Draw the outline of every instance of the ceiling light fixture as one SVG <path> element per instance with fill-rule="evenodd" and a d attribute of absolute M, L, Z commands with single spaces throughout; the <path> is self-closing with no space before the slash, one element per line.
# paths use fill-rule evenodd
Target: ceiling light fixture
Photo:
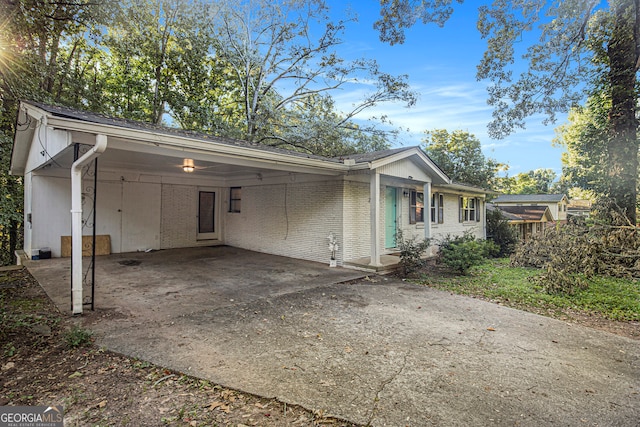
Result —
<path fill-rule="evenodd" d="M 193 172 L 195 169 L 194 163 L 193 159 L 184 159 L 183 164 L 183 171 L 189 173 Z"/>

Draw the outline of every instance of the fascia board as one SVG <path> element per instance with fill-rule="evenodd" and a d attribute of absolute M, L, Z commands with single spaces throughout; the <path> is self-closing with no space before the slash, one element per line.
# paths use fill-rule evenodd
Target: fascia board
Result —
<path fill-rule="evenodd" d="M 485 196 L 488 194 L 492 194 L 491 190 L 486 190 L 475 187 L 467 186 L 466 185 L 451 183 L 453 184 L 446 184 L 438 187 L 440 188 L 457 191 L 462 193 L 469 194 L 479 194 Z M 500 206 L 500 204 L 496 204 L 496 206 Z"/>
<path fill-rule="evenodd" d="M 25 130 L 19 130 L 18 122 L 25 121 L 30 117 L 41 123 L 47 114 L 41 109 L 21 101 L 16 118 L 16 130 L 13 142 L 11 156 L 11 162 L 9 170 L 9 174 L 15 176 L 23 176 L 26 171 L 26 166 L 33 141 L 35 136 L 36 126 L 30 126 Z"/>
<path fill-rule="evenodd" d="M 272 153 L 247 147 L 237 147 L 210 141 L 201 141 L 181 136 L 160 134 L 149 131 L 124 128 L 110 125 L 84 122 L 79 120 L 50 116 L 47 123 L 51 126 L 70 131 L 98 134 L 103 134 L 110 137 L 129 140 L 135 143 L 150 145 L 169 147 L 183 151 L 188 150 L 250 159 L 264 163 L 289 164 L 297 167 L 301 166 L 316 169 L 328 171 L 335 173 L 345 173 L 349 171 L 350 167 L 341 163 L 306 158 L 280 153 Z"/>

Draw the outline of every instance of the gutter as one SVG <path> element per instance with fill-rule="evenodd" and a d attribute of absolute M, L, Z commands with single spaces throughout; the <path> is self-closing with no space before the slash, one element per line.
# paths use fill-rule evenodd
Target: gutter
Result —
<path fill-rule="evenodd" d="M 71 194 L 72 198 L 71 203 L 72 237 L 72 308 L 73 314 L 82 314 L 83 307 L 82 258 L 82 168 L 105 151 L 107 147 L 107 136 L 100 134 L 96 136 L 96 143 L 89 151 L 75 161 L 71 167 Z"/>

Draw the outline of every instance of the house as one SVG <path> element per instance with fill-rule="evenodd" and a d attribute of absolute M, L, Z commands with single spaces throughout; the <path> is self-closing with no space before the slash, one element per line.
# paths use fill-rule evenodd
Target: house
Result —
<path fill-rule="evenodd" d="M 575 217 L 584 218 L 589 218 L 591 214 L 592 207 L 592 203 L 590 200 L 578 199 L 572 199 L 567 206 L 567 218 Z"/>
<path fill-rule="evenodd" d="M 60 257 L 67 248 L 72 258 L 72 294 L 74 313 L 82 311 L 82 254 L 83 236 L 107 236 L 108 253 L 117 253 L 210 245 L 228 245 L 261 252 L 321 262 L 329 262 L 328 237 L 330 233 L 338 240 L 337 264 L 379 268 L 385 256 L 395 252 L 397 231 L 401 229 L 406 237 L 436 238 L 469 232 L 480 238 L 485 236 L 485 190 L 452 182 L 419 147 L 406 147 L 341 158 L 326 158 L 235 140 L 108 117 L 67 108 L 23 101 L 19 108 L 11 162 L 10 174 L 24 176 L 24 251 L 27 257 L 36 257 L 42 248 L 48 248 L 52 257 Z"/>
<path fill-rule="evenodd" d="M 492 203 L 487 203 L 487 210 L 499 210 L 508 221 L 508 222 L 515 230 L 519 238 L 525 241 L 536 235 L 543 233 L 549 223 L 553 223 L 554 219 L 548 206 L 541 205 L 537 206 L 496 206 Z"/>
<path fill-rule="evenodd" d="M 500 207 L 513 206 L 547 206 L 549 209 L 554 221 L 566 222 L 567 218 L 567 214 L 568 198 L 563 194 L 502 194 L 491 201 L 496 206 Z"/>

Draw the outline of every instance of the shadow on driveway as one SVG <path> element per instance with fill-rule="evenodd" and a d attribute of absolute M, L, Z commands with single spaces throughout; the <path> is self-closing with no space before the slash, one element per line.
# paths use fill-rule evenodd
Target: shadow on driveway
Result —
<path fill-rule="evenodd" d="M 637 341 L 485 302 L 378 276 L 357 281 L 360 272 L 224 247 L 114 255 L 97 260 L 96 311 L 83 319 L 98 336 L 98 345 L 232 388 L 317 410 L 361 424 L 377 426 L 478 426 L 482 425 L 527 426 L 555 425 L 570 426 L 640 426 L 640 349 Z M 68 259 L 34 262 L 28 268 L 64 312 L 70 312 Z"/>

